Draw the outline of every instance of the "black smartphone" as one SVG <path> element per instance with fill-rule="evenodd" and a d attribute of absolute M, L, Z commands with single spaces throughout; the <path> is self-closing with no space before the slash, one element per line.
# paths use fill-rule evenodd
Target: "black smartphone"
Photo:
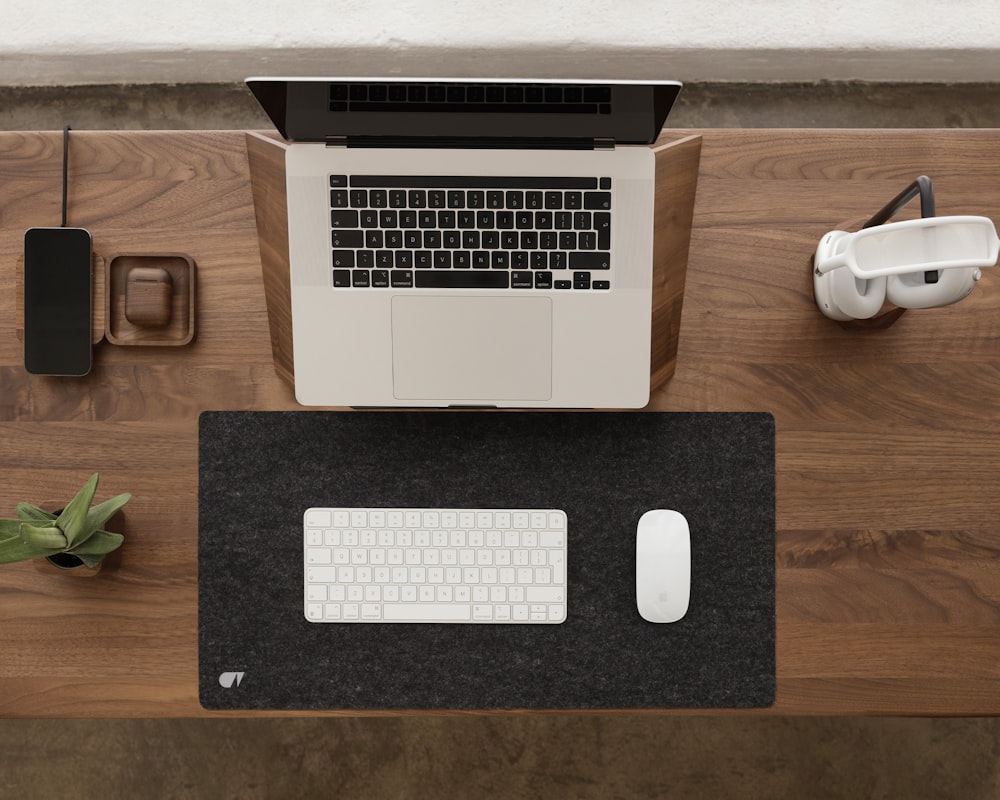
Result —
<path fill-rule="evenodd" d="M 24 363 L 28 372 L 41 375 L 83 376 L 90 372 L 92 361 L 92 241 L 89 231 L 79 228 L 31 228 L 26 231 L 24 243 Z"/>

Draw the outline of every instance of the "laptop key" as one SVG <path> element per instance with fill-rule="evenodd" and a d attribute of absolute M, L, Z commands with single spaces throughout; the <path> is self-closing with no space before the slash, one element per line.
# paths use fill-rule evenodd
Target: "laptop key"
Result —
<path fill-rule="evenodd" d="M 611 213 L 603 212 L 594 213 L 594 227 L 597 231 L 598 238 L 597 245 L 598 249 L 603 250 L 609 250 L 611 246 Z"/>
<path fill-rule="evenodd" d="M 570 260 L 569 265 L 571 269 L 604 270 L 610 269 L 610 253 L 601 251 L 583 251 L 570 253 Z"/>
<path fill-rule="evenodd" d="M 408 270 L 391 270 L 391 286 L 394 288 L 409 288 L 413 286 L 413 273 Z"/>
<path fill-rule="evenodd" d="M 371 286 L 381 288 L 389 286 L 389 271 L 385 270 L 374 270 L 371 274 Z"/>
<path fill-rule="evenodd" d="M 350 268 L 355 266 L 355 251 L 351 250 L 333 250 L 333 266 L 336 267 Z"/>
<path fill-rule="evenodd" d="M 432 271 L 416 273 L 416 288 L 461 288 L 482 289 L 493 288 L 504 289 L 509 287 L 509 273 L 502 271 L 455 271 Z"/>
<path fill-rule="evenodd" d="M 606 210 L 611 208 L 611 192 L 586 192 L 584 195 L 584 208 L 596 210 Z"/>
<path fill-rule="evenodd" d="M 359 223 L 359 218 L 358 211 L 354 210 L 335 210 L 331 212 L 331 227 L 337 229 L 353 229 L 358 227 Z"/>
<path fill-rule="evenodd" d="M 334 230 L 332 234 L 332 246 L 335 248 L 359 248 L 364 247 L 364 235 L 362 231 L 358 230 Z"/>
<path fill-rule="evenodd" d="M 333 269 L 333 286 L 337 288 L 346 288 L 351 286 L 351 277 L 352 271 L 348 269 Z"/>
<path fill-rule="evenodd" d="M 529 289 L 534 287 L 534 280 L 533 273 L 529 272 L 514 271 L 510 273 L 511 277 L 510 288 L 522 288 Z"/>
<path fill-rule="evenodd" d="M 370 286 L 370 274 L 368 270 L 355 269 L 351 274 L 352 280 L 352 284 L 354 287 L 363 288 Z"/>

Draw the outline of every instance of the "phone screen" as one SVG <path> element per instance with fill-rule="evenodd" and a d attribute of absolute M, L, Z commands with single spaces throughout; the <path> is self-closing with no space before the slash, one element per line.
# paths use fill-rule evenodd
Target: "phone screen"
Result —
<path fill-rule="evenodd" d="M 84 376 L 90 371 L 92 356 L 91 328 L 92 324 L 92 244 L 89 232 L 79 228 L 31 228 L 25 234 L 24 281 L 24 351 L 25 367 L 31 374 Z"/>

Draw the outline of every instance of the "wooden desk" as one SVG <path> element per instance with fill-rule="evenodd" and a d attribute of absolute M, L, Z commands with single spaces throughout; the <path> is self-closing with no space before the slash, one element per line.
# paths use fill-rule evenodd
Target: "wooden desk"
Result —
<path fill-rule="evenodd" d="M 705 131 L 676 374 L 649 404 L 656 410 L 768 410 L 777 425 L 777 702 L 767 713 L 1000 714 L 1000 273 L 988 269 L 974 295 L 953 308 L 909 312 L 886 331 L 844 330 L 814 309 L 809 264 L 819 236 L 834 227 L 855 227 L 920 173 L 933 177 L 939 213 L 1000 215 L 1000 131 Z M 157 133 L 73 133 L 69 223 L 90 229 L 97 254 L 186 251 L 198 264 L 197 336 L 193 344 L 175 349 L 99 345 L 93 373 L 82 381 L 28 376 L 15 333 L 15 271 L 26 227 L 59 223 L 61 133 L 0 133 L 0 433 L 3 443 L 0 513 L 10 514 L 19 499 L 69 498 L 93 468 L 102 471 L 100 499 L 129 489 L 128 536 L 119 570 L 93 580 L 43 576 L 29 563 L 0 567 L 0 716 L 201 716 L 196 687 L 197 414 L 204 409 L 289 409 L 297 405 L 273 370 L 243 132 Z"/>

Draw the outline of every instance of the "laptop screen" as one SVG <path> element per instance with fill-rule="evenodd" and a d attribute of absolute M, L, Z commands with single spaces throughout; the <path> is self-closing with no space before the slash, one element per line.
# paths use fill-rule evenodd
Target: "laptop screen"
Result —
<path fill-rule="evenodd" d="M 648 144 L 656 139 L 682 86 L 676 82 L 631 82 L 527 81 L 424 79 L 365 79 L 249 78 L 246 83 L 285 139 L 296 141 L 324 141 L 331 137 L 387 139 L 494 140 L 551 140 L 576 141 L 611 140 L 619 144 Z"/>

